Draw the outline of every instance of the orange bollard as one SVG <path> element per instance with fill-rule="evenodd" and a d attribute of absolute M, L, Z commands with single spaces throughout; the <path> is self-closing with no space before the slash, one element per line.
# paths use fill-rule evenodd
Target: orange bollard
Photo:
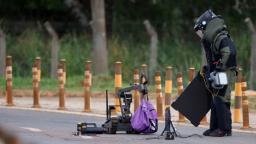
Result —
<path fill-rule="evenodd" d="M 6 59 L 6 72 L 5 76 L 6 80 L 6 99 L 7 103 L 6 106 L 14 106 L 13 102 L 12 91 L 12 83 L 13 85 L 12 78 L 13 78 L 12 71 L 12 58 L 11 56 L 7 56 Z"/>
<path fill-rule="evenodd" d="M 141 67 L 141 74 L 143 74 L 148 78 L 146 79 L 150 79 L 148 77 L 148 66 L 146 64 L 142 64 Z"/>
<path fill-rule="evenodd" d="M 90 108 L 91 98 L 91 86 L 92 82 L 91 67 L 91 61 L 86 61 L 85 68 L 85 73 L 84 88 L 84 112 L 91 112 L 91 106 Z"/>
<path fill-rule="evenodd" d="M 159 119 L 163 119 L 163 100 L 162 93 L 161 82 L 161 78 L 160 71 L 157 71 L 155 74 L 155 80 L 156 96 L 156 102 L 157 114 Z"/>
<path fill-rule="evenodd" d="M 242 129 L 246 129 L 251 128 L 249 124 L 249 109 L 248 105 L 249 105 L 248 97 L 246 95 L 247 84 L 245 79 L 246 78 L 242 77 L 242 85 L 241 83 L 242 87 L 242 105 L 243 121 L 243 125 Z"/>
<path fill-rule="evenodd" d="M 117 94 L 119 89 L 122 87 L 122 63 L 118 61 L 116 62 L 115 63 L 115 95 L 116 93 L 115 100 L 115 108 L 114 113 L 120 112 L 121 111 L 120 108 L 120 101 Z"/>
<path fill-rule="evenodd" d="M 33 83 L 32 81 L 33 85 L 33 104 L 32 108 L 41 108 L 39 101 L 40 99 L 40 82 L 39 84 L 40 78 L 41 68 L 40 64 L 41 66 L 41 61 L 40 57 L 36 57 L 36 59 L 33 65 L 32 71 L 33 77 Z"/>
<path fill-rule="evenodd" d="M 64 80 L 64 85 L 66 85 L 66 60 L 65 59 L 61 59 L 60 62 L 63 66 L 63 78 L 64 76 L 63 82 Z"/>
<path fill-rule="evenodd" d="M 189 80 L 188 78 L 189 81 L 188 83 L 189 85 L 194 78 L 195 76 L 195 68 L 189 68 L 189 73 L 188 71 L 189 75 Z"/>
<path fill-rule="evenodd" d="M 64 80 L 65 82 L 64 78 L 65 80 L 64 73 L 64 64 L 63 66 L 64 62 L 62 60 L 58 65 L 58 73 L 59 89 L 59 106 L 58 110 L 66 110 L 65 105 L 65 91 L 64 93 L 65 89 L 65 85 Z"/>
<path fill-rule="evenodd" d="M 180 72 L 178 73 L 176 78 L 177 78 L 178 92 L 178 96 L 180 96 L 183 91 L 184 87 L 183 86 L 183 82 L 182 75 Z M 180 112 L 179 114 L 179 118 L 178 122 L 185 122 L 185 118 Z"/>
<path fill-rule="evenodd" d="M 141 99 L 139 91 L 137 90 L 138 89 L 134 90 L 134 113 L 139 106 L 140 104 L 140 99 Z M 134 70 L 134 84 L 139 85 L 139 78 L 140 80 L 139 75 L 139 70 L 140 69 L 136 68 Z"/>
<path fill-rule="evenodd" d="M 241 121 L 241 113 L 242 97 L 242 87 L 241 80 L 242 76 L 241 73 L 242 69 L 240 67 L 238 71 L 238 75 L 235 85 L 235 101 L 234 116 L 234 120 L 232 120 L 236 123 L 240 123 Z"/>
<path fill-rule="evenodd" d="M 172 85 L 172 67 L 168 67 L 166 68 L 165 79 L 165 107 L 170 107 L 171 101 Z"/>

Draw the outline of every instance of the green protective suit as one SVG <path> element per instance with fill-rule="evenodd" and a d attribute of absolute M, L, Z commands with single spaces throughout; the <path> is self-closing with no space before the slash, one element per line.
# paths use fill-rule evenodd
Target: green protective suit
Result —
<path fill-rule="evenodd" d="M 226 29 L 226 26 L 223 19 L 217 17 L 213 19 L 207 24 L 205 31 L 204 29 L 203 32 L 204 36 L 202 42 L 203 43 L 206 54 L 207 61 L 209 68 L 210 66 L 210 71 L 214 71 L 215 70 L 220 71 L 224 71 L 227 73 L 228 81 L 228 85 L 223 88 L 223 89 L 219 90 L 217 95 L 221 97 L 225 102 L 230 102 L 230 98 L 232 86 L 235 81 L 236 77 L 236 49 L 233 42 L 228 33 Z"/>

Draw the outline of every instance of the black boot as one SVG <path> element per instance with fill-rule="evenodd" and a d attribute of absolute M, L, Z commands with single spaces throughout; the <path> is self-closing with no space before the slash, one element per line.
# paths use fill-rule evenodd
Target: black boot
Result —
<path fill-rule="evenodd" d="M 226 132 L 226 136 L 232 136 L 232 130 L 227 130 Z"/>
<path fill-rule="evenodd" d="M 214 131 L 215 130 L 209 129 L 203 132 L 204 137 L 205 136 L 209 136 L 210 133 Z"/>
<path fill-rule="evenodd" d="M 231 136 L 232 135 L 230 130 L 229 134 L 227 131 L 224 131 L 220 129 L 217 129 L 213 131 L 208 135 L 214 137 L 218 137 Z"/>

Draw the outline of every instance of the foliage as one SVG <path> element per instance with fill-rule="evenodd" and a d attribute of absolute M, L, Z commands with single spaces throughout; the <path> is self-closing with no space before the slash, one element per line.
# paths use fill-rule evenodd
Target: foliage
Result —
<path fill-rule="evenodd" d="M 36 56 L 40 56 L 42 60 L 42 76 L 47 77 L 50 75 L 50 48 L 49 46 L 50 40 L 45 33 L 37 29 L 29 29 L 24 31 L 21 35 L 17 36 L 7 35 L 7 54 L 13 56 L 14 75 L 20 77 L 31 77 L 31 67 Z M 167 66 L 172 66 L 174 69 L 174 74 L 178 71 L 182 72 L 186 76 L 188 67 L 194 67 L 198 70 L 200 69 L 201 55 L 201 50 L 199 42 L 195 43 L 179 39 L 161 39 L 158 46 L 159 46 L 158 69 L 162 71 L 162 76 L 164 76 L 164 71 Z M 118 36 L 114 36 L 108 43 L 109 59 L 109 65 L 110 69 L 109 76 L 113 78 L 114 74 L 114 61 L 122 61 L 123 64 L 122 69 L 124 80 L 129 83 L 133 83 L 132 76 L 134 67 L 140 68 L 140 65 L 144 63 L 148 65 L 149 57 L 149 45 L 148 41 L 135 41 L 133 38 L 122 40 Z M 60 59 L 64 57 L 67 61 L 67 76 L 71 77 L 84 74 L 85 61 L 91 59 L 91 42 L 90 38 L 83 35 L 71 34 L 66 34 L 60 38 L 61 50 L 59 56 Z M 239 36 L 235 35 L 233 38 L 238 48 L 238 58 L 239 64 L 244 70 L 248 77 L 250 58 L 250 39 L 248 34 L 244 33 Z"/>
<path fill-rule="evenodd" d="M 144 28 L 143 21 L 148 18 L 159 34 L 159 48 L 158 67 L 162 72 L 162 76 L 166 66 L 173 66 L 174 70 L 174 74 L 178 71 L 183 72 L 186 76 L 188 68 L 192 66 L 199 70 L 201 59 L 200 43 L 193 30 L 194 21 L 201 13 L 210 8 L 215 12 L 222 15 L 228 26 L 231 35 L 234 40 L 238 50 L 238 62 L 243 68 L 247 76 L 249 71 L 250 63 L 250 35 L 247 27 L 244 21 L 245 16 L 250 16 L 253 22 L 256 23 L 255 7 L 256 1 L 252 0 L 243 1 L 241 7 L 243 13 L 241 15 L 233 8 L 235 4 L 235 0 L 216 0 L 212 1 L 208 0 L 203 1 L 181 0 L 177 1 L 169 0 L 106 0 L 106 6 L 107 27 L 108 35 L 108 51 L 109 55 L 108 62 L 110 71 L 107 77 L 113 78 L 114 70 L 114 61 L 123 61 L 123 72 L 124 80 L 128 83 L 132 82 L 133 67 L 139 67 L 144 63 L 148 64 L 149 60 L 149 38 Z M 42 73 L 44 77 L 48 77 L 50 72 L 50 38 L 44 29 L 36 24 L 49 20 L 54 23 L 53 25 L 59 33 L 61 46 L 60 58 L 65 58 L 67 61 L 67 67 L 68 77 L 74 77 L 83 75 L 85 60 L 91 59 L 91 33 L 89 24 L 85 32 L 81 27 L 76 27 L 80 23 L 71 13 L 69 8 L 67 8 L 62 0 L 25 0 L 21 1 L 13 0 L 0 0 L 0 18 L 1 24 L 7 34 L 7 53 L 13 56 L 14 66 L 14 75 L 18 77 L 30 77 L 32 64 L 36 56 L 41 56 L 42 62 Z M 82 5 L 83 10 L 88 18 L 91 17 L 89 0 L 87 1 L 78 0 Z M 15 23 L 20 21 L 28 21 L 27 25 L 19 28 L 20 24 Z M 74 24 L 74 26 L 66 27 L 68 23 Z M 31 28 L 30 22 L 34 23 Z"/>

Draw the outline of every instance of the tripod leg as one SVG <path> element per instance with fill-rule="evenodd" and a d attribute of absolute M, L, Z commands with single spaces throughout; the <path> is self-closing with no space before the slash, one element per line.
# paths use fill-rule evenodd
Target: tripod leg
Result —
<path fill-rule="evenodd" d="M 174 135 L 177 137 L 177 134 L 173 124 L 171 120 L 170 123 L 170 124 L 173 130 Z"/>
<path fill-rule="evenodd" d="M 163 135 L 165 131 L 165 129 L 164 129 L 161 134 L 160 136 L 164 136 Z"/>

